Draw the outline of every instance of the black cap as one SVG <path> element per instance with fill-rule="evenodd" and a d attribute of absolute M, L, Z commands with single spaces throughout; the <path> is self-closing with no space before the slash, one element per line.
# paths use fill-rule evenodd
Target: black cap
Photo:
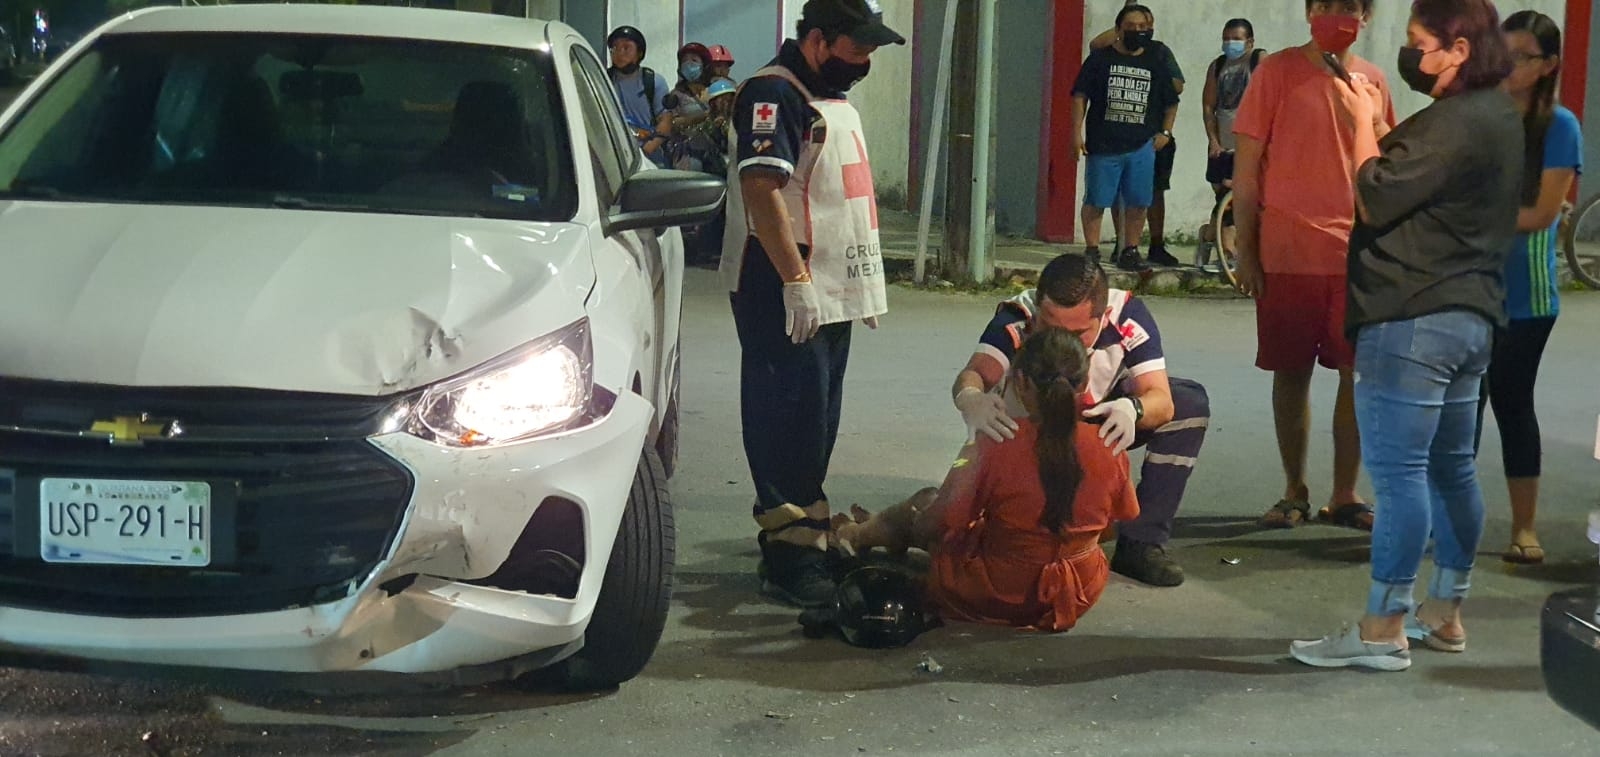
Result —
<path fill-rule="evenodd" d="M 859 43 L 877 46 L 893 44 L 902 45 L 906 43 L 905 38 L 885 25 L 878 0 L 808 0 L 802 10 L 802 21 L 825 31 L 842 33 Z"/>

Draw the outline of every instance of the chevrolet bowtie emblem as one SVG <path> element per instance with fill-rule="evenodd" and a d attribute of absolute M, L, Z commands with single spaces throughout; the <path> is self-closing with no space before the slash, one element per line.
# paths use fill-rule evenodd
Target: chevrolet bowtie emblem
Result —
<path fill-rule="evenodd" d="M 118 416 L 108 420 L 95 421 L 88 433 L 106 435 L 112 445 L 140 445 L 145 439 L 156 438 L 168 438 L 179 434 L 176 422 L 152 420 L 147 414 L 138 416 Z"/>

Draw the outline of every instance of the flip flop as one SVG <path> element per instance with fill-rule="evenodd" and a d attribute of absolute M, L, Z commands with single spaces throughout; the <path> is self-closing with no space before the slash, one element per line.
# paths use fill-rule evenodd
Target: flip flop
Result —
<path fill-rule="evenodd" d="M 1310 504 L 1304 501 L 1295 501 L 1284 499 L 1274 504 L 1258 522 L 1263 527 L 1285 529 L 1294 528 L 1304 523 L 1309 519 L 1310 511 Z M 1272 518 L 1274 514 L 1278 514 L 1279 518 Z"/>
<path fill-rule="evenodd" d="M 1371 531 L 1373 526 L 1371 519 L 1375 513 L 1371 505 L 1360 502 L 1352 502 L 1324 508 L 1318 512 L 1317 520 L 1340 526 L 1366 531 Z"/>
<path fill-rule="evenodd" d="M 1520 565 L 1538 565 L 1545 562 L 1545 552 L 1541 545 L 1528 545 L 1512 544 L 1502 556 L 1503 562 Z"/>

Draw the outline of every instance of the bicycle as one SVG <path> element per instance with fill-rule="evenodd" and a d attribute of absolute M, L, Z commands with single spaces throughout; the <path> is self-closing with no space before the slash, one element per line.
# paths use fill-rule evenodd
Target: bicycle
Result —
<path fill-rule="evenodd" d="M 1237 272 L 1238 262 L 1232 214 L 1233 193 L 1230 189 L 1218 202 L 1211 215 L 1210 222 L 1202 226 L 1199 236 L 1200 244 L 1196 259 L 1197 266 L 1208 272 L 1214 273 L 1234 287 L 1238 286 Z M 1211 259 L 1212 252 L 1217 254 L 1217 263 L 1213 265 Z"/>
<path fill-rule="evenodd" d="M 1600 192 L 1589 198 L 1575 214 L 1571 205 L 1564 205 L 1558 235 L 1564 258 L 1573 279 L 1593 290 L 1600 290 L 1600 213 L 1592 213 L 1600 204 Z"/>

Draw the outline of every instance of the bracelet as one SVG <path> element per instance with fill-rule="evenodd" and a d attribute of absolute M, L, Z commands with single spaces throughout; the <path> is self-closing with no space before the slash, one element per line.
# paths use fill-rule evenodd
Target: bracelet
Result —
<path fill-rule="evenodd" d="M 810 272 L 807 270 L 802 272 L 794 278 L 785 280 L 784 284 L 793 284 L 812 283 L 812 278 Z"/>

